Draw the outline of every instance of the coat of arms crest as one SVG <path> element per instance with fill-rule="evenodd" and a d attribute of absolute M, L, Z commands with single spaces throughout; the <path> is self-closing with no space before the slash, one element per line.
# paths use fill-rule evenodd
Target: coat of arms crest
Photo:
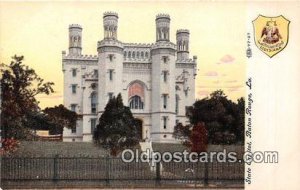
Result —
<path fill-rule="evenodd" d="M 275 55 L 279 53 L 281 51 L 286 47 L 288 43 L 289 31 L 289 23 L 291 22 L 281 15 L 276 17 L 267 17 L 260 15 L 253 21 L 254 33 L 254 37 L 256 46 L 263 52 L 271 58 Z"/>

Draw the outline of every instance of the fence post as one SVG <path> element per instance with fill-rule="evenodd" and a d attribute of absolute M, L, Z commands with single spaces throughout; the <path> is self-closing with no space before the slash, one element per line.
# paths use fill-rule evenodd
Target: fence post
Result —
<path fill-rule="evenodd" d="M 106 157 L 106 168 L 105 166 L 106 170 L 106 186 L 109 186 L 109 174 L 110 170 L 109 172 L 110 168 L 110 158 L 108 154 Z"/>
<path fill-rule="evenodd" d="M 160 171 L 161 173 L 160 169 L 161 170 L 160 166 L 160 162 L 156 162 L 156 186 L 160 186 L 161 178 L 161 174 Z"/>
<path fill-rule="evenodd" d="M 55 155 L 54 159 L 53 168 L 53 179 L 55 182 L 58 178 L 58 155 Z"/>
<path fill-rule="evenodd" d="M 205 161 L 204 164 L 204 186 L 207 187 L 208 185 L 208 166 L 209 162 L 207 161 Z"/>

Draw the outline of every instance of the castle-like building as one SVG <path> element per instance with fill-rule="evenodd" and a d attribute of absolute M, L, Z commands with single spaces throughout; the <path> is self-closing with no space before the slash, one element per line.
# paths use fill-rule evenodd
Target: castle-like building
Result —
<path fill-rule="evenodd" d="M 177 30 L 176 35 L 176 44 L 170 42 L 170 15 L 162 14 L 157 15 L 155 20 L 156 26 L 156 42 L 151 44 L 131 43 L 124 43 L 118 40 L 117 36 L 118 26 L 118 13 L 106 12 L 103 17 L 104 38 L 97 45 L 97 55 L 92 56 L 82 55 L 82 26 L 75 24 L 69 26 L 69 52 L 62 51 L 62 66 L 64 77 L 64 106 L 83 116 L 78 120 L 76 128 L 72 129 L 64 128 L 63 137 L 63 141 L 91 141 L 92 137 L 93 131 L 109 99 L 121 92 L 123 99 L 124 105 L 129 106 L 135 118 L 139 119 L 140 123 L 140 136 L 141 140 L 150 139 L 153 141 L 165 142 L 174 141 L 172 134 L 176 123 L 180 122 L 184 124 L 189 123 L 186 113 L 186 108 L 194 103 L 195 99 L 195 79 L 197 67 L 197 56 L 189 57 L 189 30 L 183 29 Z"/>

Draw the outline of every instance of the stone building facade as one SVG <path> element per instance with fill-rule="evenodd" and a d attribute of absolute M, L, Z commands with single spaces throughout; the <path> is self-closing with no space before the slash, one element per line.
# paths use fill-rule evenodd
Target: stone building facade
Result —
<path fill-rule="evenodd" d="M 169 142 L 174 141 L 172 135 L 175 124 L 179 122 L 187 124 L 188 120 L 185 114 L 187 106 L 191 106 L 195 100 L 195 79 L 197 67 L 197 56 L 189 57 L 189 31 L 185 29 L 176 30 L 176 44 L 170 41 L 170 16 L 166 14 L 161 14 L 157 15 L 155 20 L 156 26 L 156 40 L 153 44 L 130 43 L 126 43 L 119 41 L 117 36 L 118 30 L 118 13 L 106 12 L 103 17 L 104 38 L 97 43 L 97 55 L 92 56 L 82 55 L 82 26 L 75 24 L 69 26 L 69 52 L 62 51 L 62 65 L 64 76 L 64 105 L 82 116 L 77 123 L 76 129 L 64 129 L 63 137 L 64 141 L 91 141 L 92 137 L 93 131 L 109 99 L 121 92 L 125 105 L 130 107 L 134 117 L 141 121 L 141 139 L 150 139 L 157 142 Z"/>

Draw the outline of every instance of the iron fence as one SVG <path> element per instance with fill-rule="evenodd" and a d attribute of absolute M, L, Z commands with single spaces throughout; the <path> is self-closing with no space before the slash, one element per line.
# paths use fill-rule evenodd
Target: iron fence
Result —
<path fill-rule="evenodd" d="M 82 182 L 83 185 L 90 186 L 83 181 L 93 181 L 93 184 L 106 187 L 116 184 L 120 186 L 124 185 L 128 187 L 128 182 L 130 182 L 130 187 L 137 186 L 163 186 L 175 186 L 187 184 L 200 184 L 204 186 L 214 182 L 222 183 L 243 184 L 244 178 L 244 162 L 238 162 L 234 163 L 226 162 L 210 162 L 206 163 L 200 162 L 177 162 L 173 161 L 156 163 L 155 167 L 151 169 L 149 163 L 142 162 L 140 159 L 134 159 L 134 161 L 129 163 L 123 162 L 121 158 L 103 157 L 62 157 L 57 156 L 53 157 L 2 157 L 1 166 L 1 182 L 7 185 L 12 184 L 20 184 L 21 181 L 31 181 L 31 186 L 41 181 L 51 181 L 51 185 L 64 181 L 71 181 Z M 132 185 L 133 181 L 136 185 Z M 70 183 L 66 186 L 70 187 Z"/>

